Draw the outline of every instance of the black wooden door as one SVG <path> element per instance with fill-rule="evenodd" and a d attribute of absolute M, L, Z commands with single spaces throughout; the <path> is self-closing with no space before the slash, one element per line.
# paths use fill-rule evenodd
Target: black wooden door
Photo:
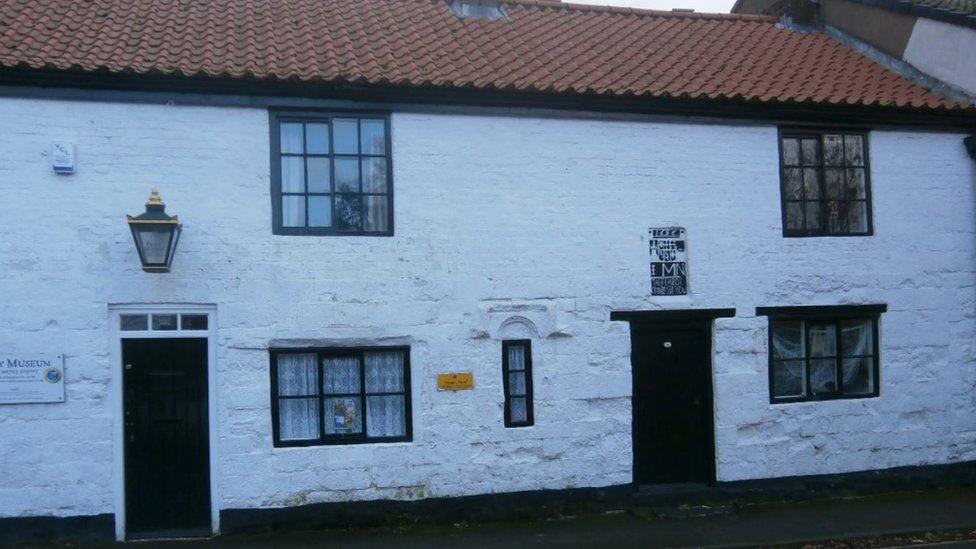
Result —
<path fill-rule="evenodd" d="M 638 485 L 681 483 L 705 483 L 714 481 L 714 446 L 710 356 L 710 323 L 686 325 L 650 325 L 632 324 L 632 361 L 634 369 L 634 478 Z"/>
<path fill-rule="evenodd" d="M 206 535 L 211 533 L 207 376 L 207 340 L 199 338 L 168 339 L 123 339 L 124 424 L 126 533 L 128 538 Z"/>

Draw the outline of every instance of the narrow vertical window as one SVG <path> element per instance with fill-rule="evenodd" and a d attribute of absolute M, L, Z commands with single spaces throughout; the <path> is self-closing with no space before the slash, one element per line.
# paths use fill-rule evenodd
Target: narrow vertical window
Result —
<path fill-rule="evenodd" d="M 530 340 L 512 340 L 503 342 L 502 347 L 503 381 L 505 406 L 504 419 L 506 427 L 519 427 L 530 426 L 534 424 L 533 408 L 531 344 Z"/>

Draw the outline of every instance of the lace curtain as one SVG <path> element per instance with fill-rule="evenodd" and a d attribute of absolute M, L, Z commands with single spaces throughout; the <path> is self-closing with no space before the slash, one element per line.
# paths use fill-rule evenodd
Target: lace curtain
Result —
<path fill-rule="evenodd" d="M 835 328 L 833 324 L 810 324 L 807 331 L 807 350 L 811 359 L 809 363 L 810 371 L 809 378 L 813 394 L 837 391 L 836 368 L 836 358 L 837 352 Z M 825 359 L 816 357 L 831 357 Z"/>
<path fill-rule="evenodd" d="M 527 418 L 526 383 L 525 370 L 525 347 L 521 345 L 510 345 L 507 350 L 508 355 L 509 385 L 509 393 L 510 397 L 509 402 L 510 407 L 509 412 L 511 421 L 516 423 L 525 422 Z"/>
<path fill-rule="evenodd" d="M 372 437 L 393 437 L 405 435 L 404 356 L 399 350 L 392 352 L 365 352 L 365 374 L 367 433 Z"/>
<path fill-rule="evenodd" d="M 318 379 L 317 358 L 315 354 L 283 354 L 278 356 L 278 396 L 308 396 L 312 398 L 287 398 L 279 400 L 279 435 L 282 440 L 302 440 L 319 438 L 318 391 Z"/>
<path fill-rule="evenodd" d="M 284 440 L 301 440 L 318 439 L 323 435 L 356 435 L 365 433 L 369 438 L 400 437 L 406 435 L 406 401 L 405 354 L 400 350 L 366 352 L 361 355 L 344 353 L 322 357 L 321 370 L 323 379 L 319 380 L 318 353 L 279 354 L 277 358 L 277 400 L 279 425 L 279 439 Z"/>
<path fill-rule="evenodd" d="M 874 325 L 872 321 L 846 321 L 841 324 L 842 349 L 844 355 L 842 369 L 844 392 L 849 394 L 864 393 L 873 390 L 874 384 L 873 376 L 874 370 L 873 366 L 874 352 L 873 329 Z"/>
<path fill-rule="evenodd" d="M 781 322 L 774 325 L 772 340 L 774 356 L 778 363 L 775 373 L 777 385 L 782 388 L 797 387 L 797 392 L 785 391 L 780 394 L 804 394 L 806 382 L 802 365 L 805 358 L 810 357 L 810 383 L 814 393 L 831 392 L 837 389 L 836 368 L 837 352 L 837 323 L 807 323 L 798 322 Z M 865 385 L 872 370 L 869 366 L 873 349 L 873 323 L 868 320 L 860 321 L 843 321 L 840 326 L 844 357 L 869 357 L 865 358 L 843 358 L 842 376 L 845 388 Z"/>

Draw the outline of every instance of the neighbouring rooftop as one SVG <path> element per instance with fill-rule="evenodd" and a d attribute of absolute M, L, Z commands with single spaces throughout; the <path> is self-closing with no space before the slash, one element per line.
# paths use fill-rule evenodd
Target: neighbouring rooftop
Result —
<path fill-rule="evenodd" d="M 859 3 L 876 6 L 902 13 L 944 21 L 950 23 L 976 28 L 976 0 L 851 0 Z"/>

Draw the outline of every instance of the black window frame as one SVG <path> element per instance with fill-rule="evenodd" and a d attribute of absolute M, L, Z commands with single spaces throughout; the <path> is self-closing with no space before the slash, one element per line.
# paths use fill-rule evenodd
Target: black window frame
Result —
<path fill-rule="evenodd" d="M 393 156 L 391 132 L 390 111 L 357 110 L 353 111 L 329 110 L 271 109 L 269 113 L 270 127 L 272 224 L 273 235 L 296 236 L 348 236 L 391 237 L 395 235 L 394 222 L 394 205 Z M 387 194 L 387 231 L 365 231 L 365 214 L 361 231 L 335 229 L 335 195 L 355 193 L 335 193 L 335 154 L 333 150 L 334 129 L 332 125 L 332 119 L 343 119 L 352 118 L 358 120 L 367 119 L 384 120 Z M 281 131 L 280 127 L 282 122 L 309 123 L 327 123 L 329 127 L 329 151 L 327 155 L 312 155 L 316 156 L 327 156 L 330 160 L 330 193 L 312 193 L 323 195 L 328 194 L 331 198 L 333 227 L 308 227 L 308 189 L 304 192 L 306 208 L 305 227 L 283 227 L 282 215 L 281 146 Z M 365 196 L 374 195 L 378 196 L 384 193 L 364 193 L 362 187 L 362 158 L 379 157 L 379 155 L 363 155 L 361 150 L 357 155 L 341 155 L 359 158 L 361 207 L 365 213 Z M 308 153 L 303 151 L 302 157 L 307 157 Z"/>
<path fill-rule="evenodd" d="M 410 346 L 373 346 L 371 347 L 342 347 L 279 349 L 270 350 L 270 370 L 271 381 L 270 394 L 273 440 L 274 447 L 295 447 L 413 442 L 410 350 Z M 362 413 L 362 432 L 354 434 L 339 434 L 329 435 L 325 433 L 325 423 L 324 400 L 328 397 L 344 396 L 337 393 L 325 393 L 323 363 L 326 356 L 359 356 L 360 384 L 358 393 L 348 393 L 349 396 L 358 396 Z M 315 354 L 318 368 L 318 393 L 312 396 L 282 396 L 278 394 L 278 356 L 289 354 Z M 283 440 L 280 437 L 280 417 L 279 400 L 301 398 L 318 398 L 319 439 Z M 403 393 L 367 393 L 365 379 L 365 353 L 370 352 L 402 352 L 404 354 Z M 404 435 L 397 437 L 372 437 L 368 436 L 366 396 L 395 395 L 404 395 Z"/>
<path fill-rule="evenodd" d="M 526 339 L 502 340 L 502 361 L 504 408 L 504 424 L 506 428 L 530 427 L 534 425 L 534 400 L 531 340 Z M 509 347 L 520 346 L 525 348 L 525 395 L 512 395 L 509 380 L 511 372 L 508 355 Z M 511 415 L 511 398 L 526 398 L 526 421 L 513 421 Z M 524 370 L 513 370 L 519 372 Z"/>
<path fill-rule="evenodd" d="M 872 186 L 869 137 L 870 131 L 863 129 L 841 128 L 832 127 L 822 128 L 787 128 L 778 129 L 778 160 L 780 181 L 782 235 L 789 238 L 824 237 L 861 237 L 874 236 Z M 855 135 L 861 137 L 863 149 L 863 167 L 857 167 L 864 170 L 865 186 L 865 199 L 846 199 L 847 188 L 845 184 L 845 198 L 841 202 L 864 201 L 866 210 L 866 232 L 829 232 L 827 218 L 826 174 L 824 159 L 824 139 L 825 135 Z M 800 165 L 790 167 L 803 169 L 806 165 L 802 163 L 802 139 L 817 138 L 817 147 L 818 165 L 808 167 L 816 167 L 818 172 L 819 200 L 805 200 L 805 186 L 802 182 L 803 194 L 800 200 L 787 199 L 786 184 L 786 166 L 784 160 L 784 139 L 800 139 Z M 817 202 L 820 207 L 820 229 L 809 229 L 805 227 L 801 229 L 789 229 L 787 217 L 787 206 L 788 202 Z M 846 163 L 841 166 L 845 172 L 850 167 Z M 804 221 L 806 215 L 804 207 Z"/>
<path fill-rule="evenodd" d="M 756 316 L 767 316 L 768 387 L 770 404 L 776 404 L 838 400 L 853 400 L 879 397 L 881 386 L 880 367 L 882 358 L 880 352 L 880 315 L 887 311 L 887 305 L 881 304 L 867 305 L 816 306 L 760 307 L 756 308 Z M 803 322 L 805 337 L 809 330 L 809 323 L 825 323 L 834 325 L 837 349 L 834 359 L 836 371 L 837 389 L 829 393 L 813 394 L 810 388 L 811 358 L 807 352 L 803 355 L 806 394 L 801 396 L 775 396 L 774 355 L 773 324 L 779 321 Z M 857 321 L 868 320 L 872 322 L 872 355 L 856 355 L 859 356 L 871 356 L 872 362 L 874 387 L 870 393 L 843 394 L 843 360 L 854 356 L 844 356 L 842 337 L 840 326 L 843 321 Z"/>

